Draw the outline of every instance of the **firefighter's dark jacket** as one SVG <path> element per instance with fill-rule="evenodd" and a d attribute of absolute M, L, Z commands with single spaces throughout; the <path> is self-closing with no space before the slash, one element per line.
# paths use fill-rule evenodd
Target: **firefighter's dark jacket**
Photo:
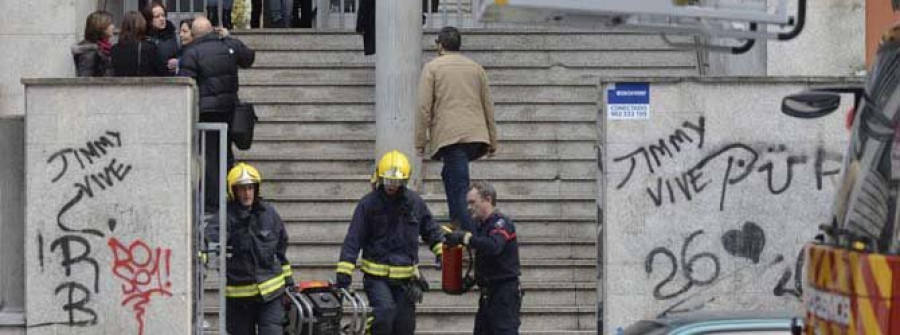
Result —
<path fill-rule="evenodd" d="M 354 212 L 352 220 L 343 243 L 337 270 L 338 273 L 352 274 L 360 251 L 362 250 L 361 270 L 368 275 L 398 279 L 413 277 L 418 260 L 419 237 L 421 236 L 434 254 L 441 255 L 443 236 L 430 211 L 421 197 L 413 191 L 403 188 L 401 193 L 395 197 L 388 197 L 381 187 L 363 197 L 359 202 Z"/>
<path fill-rule="evenodd" d="M 520 272 L 520 265 L 515 226 L 512 221 L 497 210 L 484 221 L 480 223 L 470 239 L 469 246 L 475 249 L 476 267 L 476 282 L 481 286 L 489 286 L 496 283 L 500 283 L 519 278 Z"/>
<path fill-rule="evenodd" d="M 271 205 L 260 200 L 255 202 L 252 207 L 248 208 L 233 200 L 227 205 L 228 241 L 229 255 L 227 259 L 227 276 L 226 297 L 231 298 L 261 298 L 266 302 L 281 295 L 286 285 L 293 285 L 291 266 L 285 255 L 288 240 L 288 236 L 281 218 Z"/>

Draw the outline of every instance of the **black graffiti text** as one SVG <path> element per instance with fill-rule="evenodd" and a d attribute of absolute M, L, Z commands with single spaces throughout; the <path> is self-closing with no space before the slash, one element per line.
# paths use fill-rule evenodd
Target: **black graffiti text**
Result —
<path fill-rule="evenodd" d="M 701 252 L 689 257 L 687 256 L 688 248 L 695 238 L 703 234 L 704 230 L 696 230 L 687 237 L 682 245 L 680 257 L 680 261 L 670 249 L 663 247 L 658 247 L 652 250 L 645 258 L 645 272 L 649 275 L 653 273 L 653 265 L 657 255 L 661 255 L 668 259 L 671 269 L 665 278 L 656 285 L 653 292 L 654 296 L 657 300 L 666 300 L 675 298 L 687 292 L 694 287 L 700 287 L 708 285 L 718 279 L 720 271 L 720 263 L 718 258 L 715 254 L 708 252 Z M 706 259 L 712 264 L 713 270 L 704 277 L 699 277 L 695 267 L 697 262 Z M 680 263 L 681 273 L 686 281 L 684 285 L 667 293 L 662 291 L 674 280 L 679 271 L 679 263 Z"/>
<path fill-rule="evenodd" d="M 630 164 L 629 170 L 627 174 L 616 188 L 620 189 L 627 184 L 634 172 L 638 164 L 638 158 L 643 158 L 644 165 L 651 174 L 655 174 L 657 169 L 663 166 L 663 158 L 675 159 L 675 153 L 681 153 L 682 147 L 690 143 L 696 143 L 698 149 L 702 149 L 705 138 L 705 118 L 701 116 L 697 124 L 694 124 L 688 121 L 683 122 L 682 128 L 677 129 L 670 135 L 666 138 L 661 138 L 649 145 L 641 147 L 630 153 L 619 157 L 613 158 L 613 162 L 616 163 L 627 160 Z M 685 129 L 694 133 L 695 137 L 691 137 Z"/>

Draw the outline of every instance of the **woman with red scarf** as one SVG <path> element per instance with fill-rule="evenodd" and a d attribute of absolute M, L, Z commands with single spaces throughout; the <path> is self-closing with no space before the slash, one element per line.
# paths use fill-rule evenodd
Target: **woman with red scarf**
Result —
<path fill-rule="evenodd" d="M 110 55 L 111 45 L 110 38 L 113 34 L 115 29 L 113 22 L 112 15 L 108 12 L 101 10 L 92 13 L 87 17 L 85 26 L 84 39 L 71 49 L 76 67 L 76 74 L 80 77 L 90 77 L 111 76 Z"/>

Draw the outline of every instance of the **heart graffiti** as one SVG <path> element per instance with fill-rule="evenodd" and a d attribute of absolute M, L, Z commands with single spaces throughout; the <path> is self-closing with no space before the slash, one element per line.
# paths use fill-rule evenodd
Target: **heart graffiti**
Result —
<path fill-rule="evenodd" d="M 759 263 L 760 258 L 765 246 L 765 233 L 757 224 L 748 221 L 743 224 L 741 230 L 731 230 L 722 235 L 722 242 L 725 250 L 733 256 L 745 258 L 749 259 L 755 263 Z"/>

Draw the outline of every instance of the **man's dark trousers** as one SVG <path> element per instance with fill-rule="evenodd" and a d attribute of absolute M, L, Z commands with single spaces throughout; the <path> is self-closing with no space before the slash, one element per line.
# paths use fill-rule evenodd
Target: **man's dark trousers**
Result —
<path fill-rule="evenodd" d="M 208 213 L 218 209 L 219 193 L 219 136 L 218 132 L 211 132 L 206 132 L 205 145 L 205 162 L 204 191 L 205 211 Z M 200 122 L 229 123 L 231 118 L 230 113 L 201 113 Z M 230 139 L 227 144 L 227 150 L 226 173 L 235 164 Z"/>
<path fill-rule="evenodd" d="M 481 287 L 481 295 L 479 301 L 479 308 L 477 313 L 475 322 L 474 335 L 517 335 L 520 324 L 520 320 L 519 316 L 521 304 L 520 285 L 518 280 L 510 280 L 505 282 Z"/>
<path fill-rule="evenodd" d="M 369 303 L 373 310 L 374 318 L 371 335 L 413 335 L 415 330 L 415 305 L 407 296 L 407 281 L 390 279 L 365 275 L 363 282 L 364 287 Z"/>
<path fill-rule="evenodd" d="M 283 328 L 282 324 L 284 317 L 284 307 L 280 298 L 275 298 L 268 302 L 263 302 L 259 299 L 253 298 L 244 298 L 240 299 L 226 299 L 226 325 L 228 334 L 233 335 L 283 335 Z"/>
<path fill-rule="evenodd" d="M 478 151 L 483 149 L 484 144 L 480 143 L 461 143 L 451 145 L 441 148 L 438 155 L 443 162 L 443 166 L 441 175 L 445 189 L 451 220 L 456 221 L 462 229 L 472 232 L 476 230 L 467 209 L 466 196 L 469 185 L 470 178 L 469 169 L 469 163 L 473 158 L 477 156 Z"/>

